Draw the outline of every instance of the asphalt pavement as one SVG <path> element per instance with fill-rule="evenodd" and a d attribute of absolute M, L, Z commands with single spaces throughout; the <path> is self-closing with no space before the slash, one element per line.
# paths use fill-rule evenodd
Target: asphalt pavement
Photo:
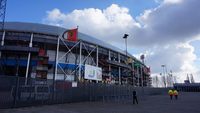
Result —
<path fill-rule="evenodd" d="M 200 113 L 200 92 L 196 92 L 192 93 L 192 92 L 189 93 L 183 92 L 178 93 L 180 94 L 178 100 L 172 99 L 174 100 L 170 100 L 168 95 L 162 95 L 144 96 L 144 98 L 140 98 L 139 100 L 139 104 L 132 105 L 131 100 L 122 103 L 120 102 L 115 103 L 113 102 L 89 102 L 75 103 L 71 103 L 55 105 L 50 105 L 31 107 L 20 108 L 10 109 L 0 109 L 0 113 Z"/>

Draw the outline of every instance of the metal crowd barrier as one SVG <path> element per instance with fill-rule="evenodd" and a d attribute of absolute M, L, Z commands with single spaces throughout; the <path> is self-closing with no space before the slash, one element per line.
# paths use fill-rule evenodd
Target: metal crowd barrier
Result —
<path fill-rule="evenodd" d="M 130 101 L 132 97 L 132 93 L 133 88 L 132 86 L 114 85 L 109 84 L 93 83 L 77 83 L 77 86 L 75 87 L 72 86 L 72 82 L 66 81 L 41 80 L 20 78 L 21 77 L 15 77 L 1 76 L 0 79 L 0 108 L 11 108 L 16 107 L 33 106 L 51 104 L 69 103 L 74 102 L 93 101 L 112 102 L 125 103 Z"/>

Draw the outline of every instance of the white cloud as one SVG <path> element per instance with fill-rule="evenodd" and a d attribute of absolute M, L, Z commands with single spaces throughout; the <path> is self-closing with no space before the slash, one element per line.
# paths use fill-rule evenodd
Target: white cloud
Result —
<path fill-rule="evenodd" d="M 164 3 L 167 4 L 177 4 L 182 2 L 184 0 L 164 0 Z"/>
<path fill-rule="evenodd" d="M 181 44 L 174 44 L 162 47 L 161 46 L 157 47 L 155 47 L 147 52 L 146 58 L 147 64 L 151 66 L 152 71 L 155 73 L 162 73 L 162 69 L 161 65 L 165 64 L 169 73 L 171 69 L 175 75 L 183 75 L 178 78 L 182 81 L 186 78 L 187 73 L 193 73 L 195 77 L 198 77 L 196 73 L 197 73 L 198 69 L 195 66 L 195 62 L 197 58 L 195 54 L 194 53 L 194 48 L 190 45 L 187 43 Z M 150 53 L 154 52 L 153 53 L 153 54 Z"/>
<path fill-rule="evenodd" d="M 142 38 L 137 38 L 131 42 L 137 42 L 134 44 L 141 45 L 141 44 L 150 45 L 161 44 L 185 42 L 190 39 L 196 35 L 200 32 L 200 23 L 198 22 L 200 19 L 200 12 L 198 12 L 199 8 L 200 1 L 198 0 L 182 0 L 182 2 L 178 4 L 161 4 L 160 6 L 153 9 L 147 10 L 140 16 L 136 19 L 144 26 L 140 29 L 136 29 L 134 33 L 135 37 L 144 37 Z M 145 39 L 146 41 L 143 40 Z"/>
<path fill-rule="evenodd" d="M 120 43 L 122 40 L 123 33 L 127 33 L 131 31 L 135 26 L 140 27 L 140 24 L 135 21 L 129 13 L 129 9 L 124 7 L 120 7 L 116 4 L 113 4 L 107 8 L 102 10 L 93 8 L 84 9 L 82 10 L 75 10 L 72 12 L 67 14 L 63 13 L 58 9 L 53 9 L 52 11 L 48 11 L 47 14 L 47 18 L 44 19 L 45 23 L 52 24 L 58 24 L 65 27 L 70 28 L 75 27 L 78 25 L 80 31 L 95 37 L 100 38 L 105 41 L 110 41 L 110 43 L 115 42 Z"/>
<path fill-rule="evenodd" d="M 199 24 L 200 16 L 199 8 L 200 0 L 164 0 L 161 5 L 153 9 L 149 9 L 147 10 L 135 19 L 131 15 L 128 8 L 124 7 L 114 4 L 105 9 L 100 9 L 90 8 L 79 10 L 75 10 L 69 13 L 62 13 L 59 9 L 55 9 L 47 12 L 47 16 L 44 20 L 45 23 L 63 26 L 69 28 L 79 26 L 79 31 L 90 35 L 112 44 L 122 44 L 118 46 L 125 45 L 122 37 L 125 32 L 129 34 L 128 42 L 129 50 L 132 49 L 133 51 L 135 47 L 140 48 L 145 53 L 147 58 L 146 60 L 148 64 L 152 66 L 153 73 L 160 73 L 162 64 L 165 64 L 171 69 L 178 75 L 182 74 L 186 75 L 186 73 L 196 73 L 200 72 L 195 66 L 195 62 L 198 58 L 194 53 L 194 47 L 190 45 L 189 41 L 199 39 L 200 29 L 200 22 Z M 199 76 L 195 76 L 195 78 Z"/>

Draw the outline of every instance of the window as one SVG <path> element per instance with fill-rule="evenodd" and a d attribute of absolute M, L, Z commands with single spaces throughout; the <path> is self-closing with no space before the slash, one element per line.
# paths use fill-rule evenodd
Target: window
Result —
<path fill-rule="evenodd" d="M 111 60 L 114 61 L 118 61 L 118 53 L 111 51 L 110 54 Z"/>

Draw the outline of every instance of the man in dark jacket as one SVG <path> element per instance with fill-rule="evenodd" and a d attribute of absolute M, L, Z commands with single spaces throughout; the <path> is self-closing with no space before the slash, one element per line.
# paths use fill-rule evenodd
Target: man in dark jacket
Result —
<path fill-rule="evenodd" d="M 138 104 L 137 94 L 136 91 L 133 91 L 133 104 L 135 104 L 135 102 Z"/>

